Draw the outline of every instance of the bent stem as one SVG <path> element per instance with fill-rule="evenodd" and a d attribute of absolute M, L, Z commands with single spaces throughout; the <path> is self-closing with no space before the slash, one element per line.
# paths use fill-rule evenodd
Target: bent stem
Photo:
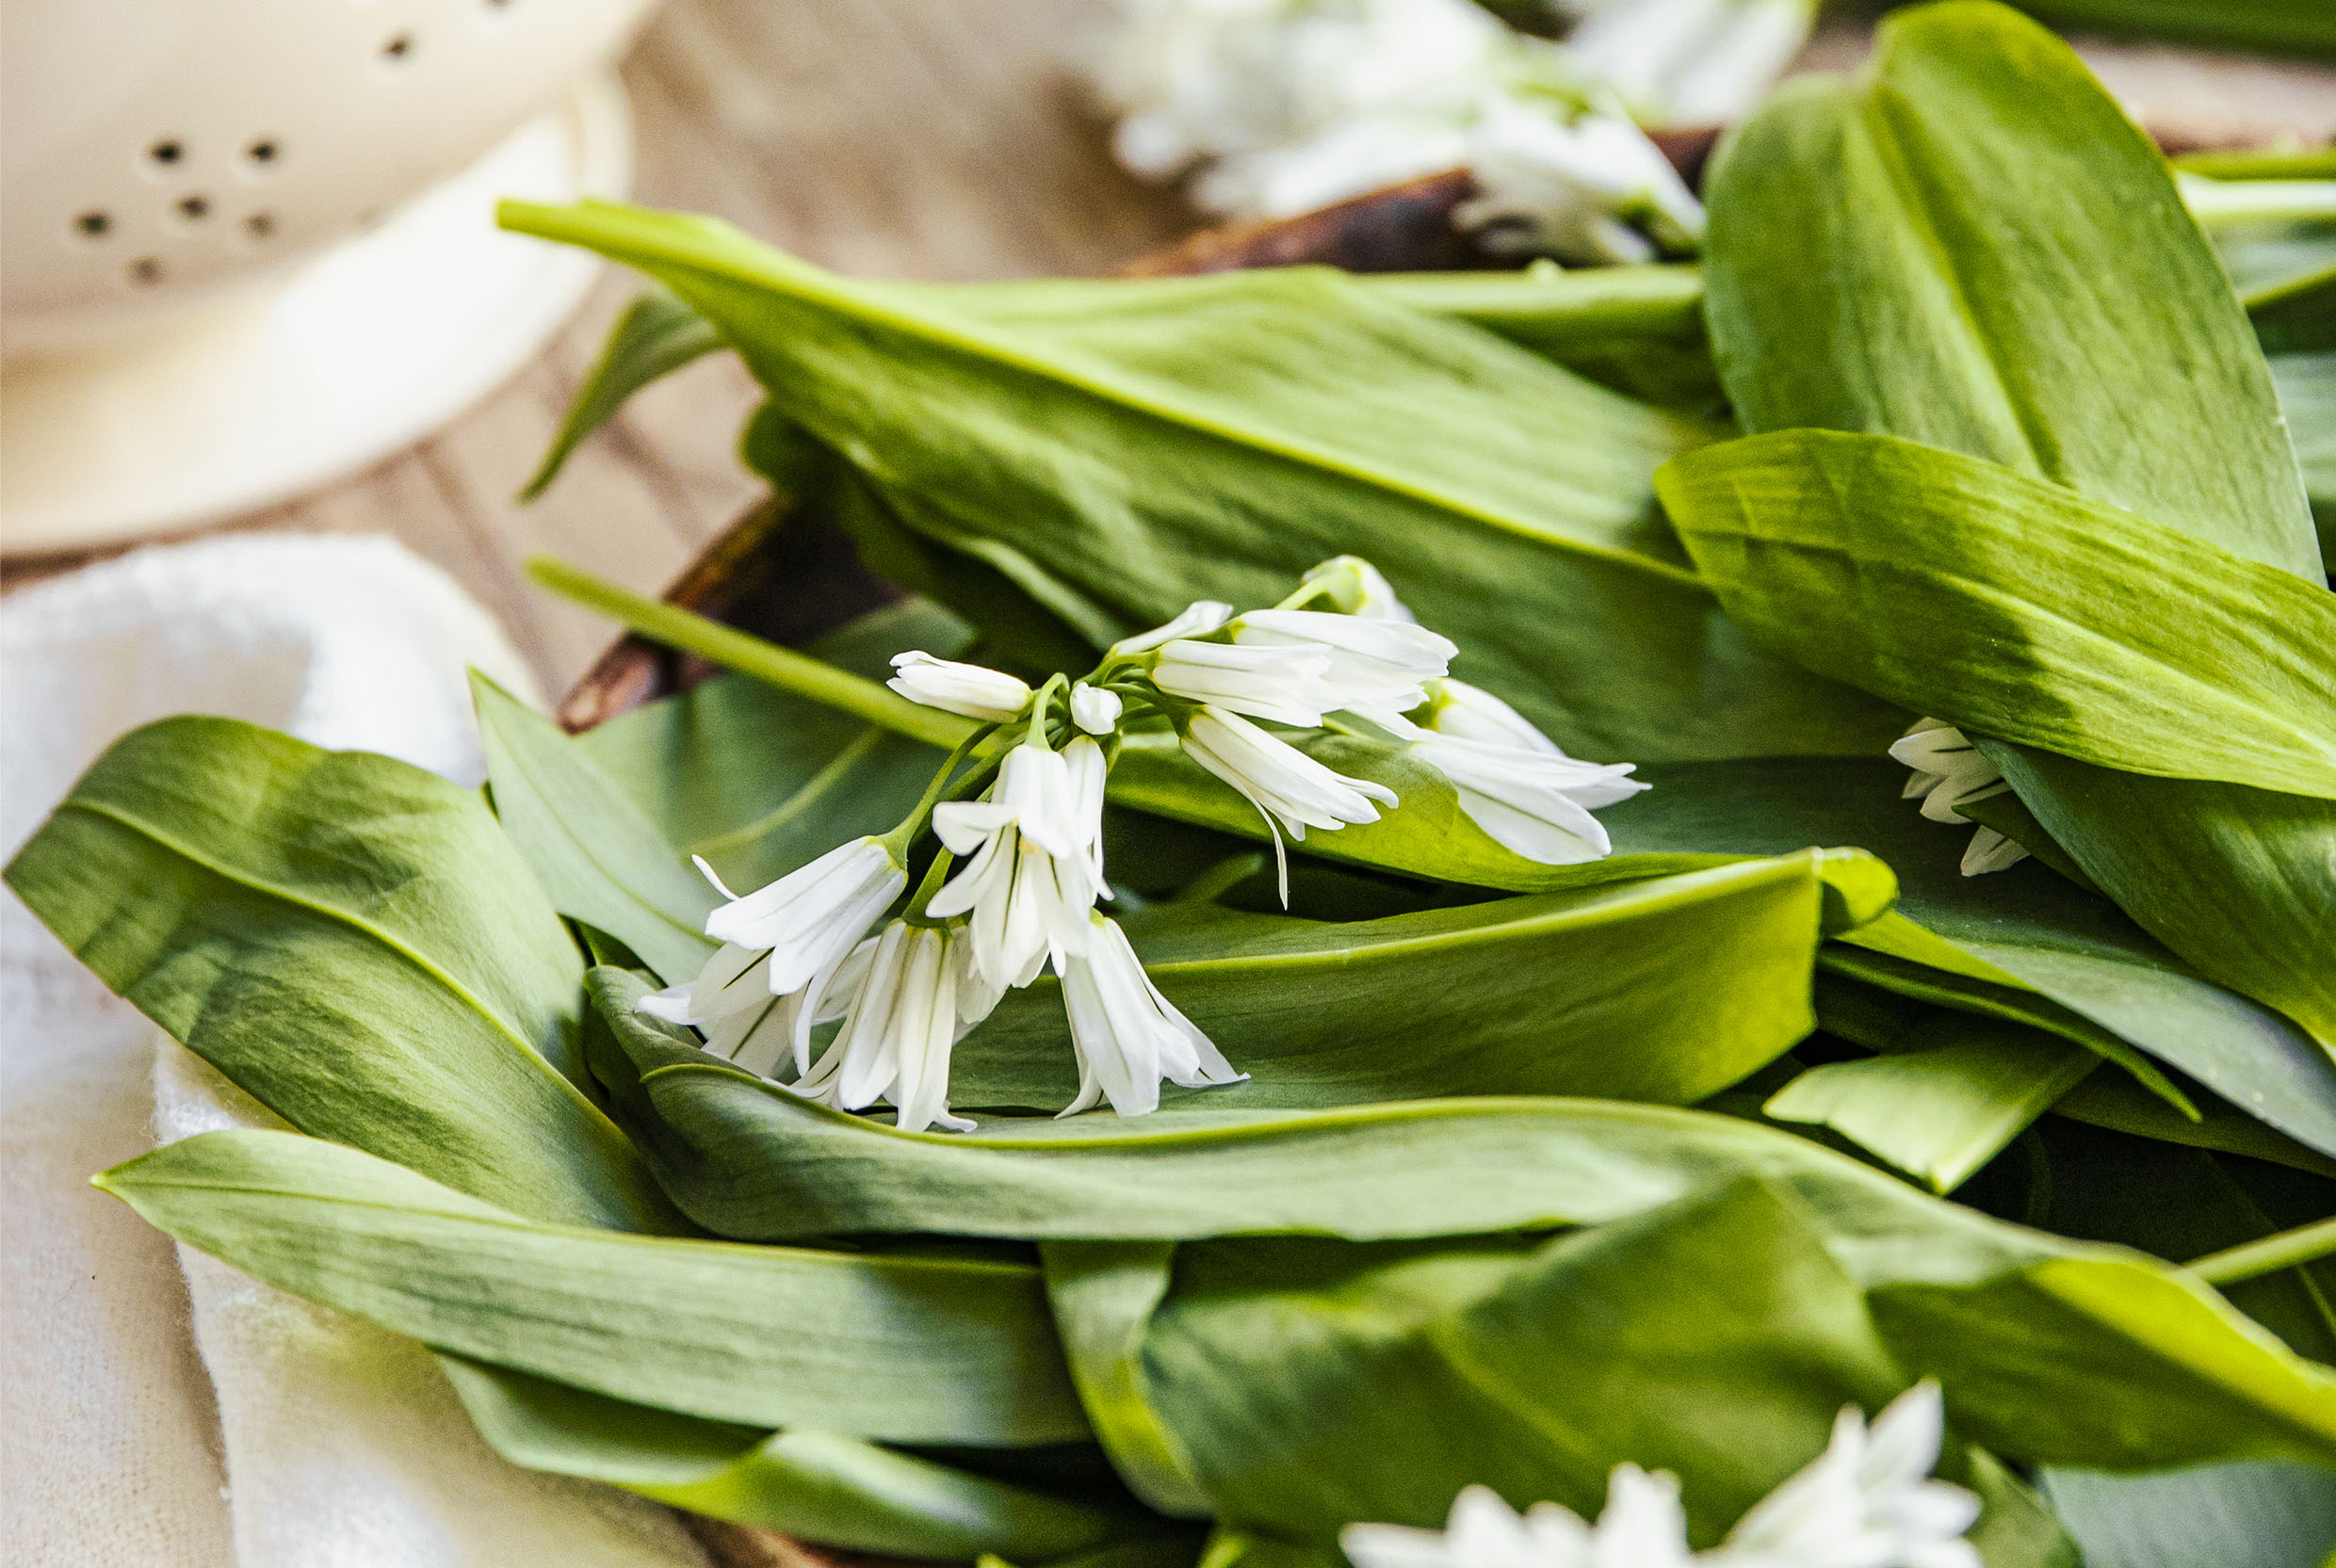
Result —
<path fill-rule="evenodd" d="M 913 703 L 882 685 L 672 605 L 641 596 L 553 558 L 537 555 L 527 562 L 527 573 L 540 587 L 605 615 L 645 638 L 702 657 L 793 694 L 856 716 L 906 736 L 944 748 L 956 749 L 981 727 L 973 720 Z"/>

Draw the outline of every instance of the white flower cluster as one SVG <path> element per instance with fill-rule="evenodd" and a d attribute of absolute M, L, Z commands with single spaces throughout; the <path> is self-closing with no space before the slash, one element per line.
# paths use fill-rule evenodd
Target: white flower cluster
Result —
<path fill-rule="evenodd" d="M 1939 1385 L 1926 1380 L 1891 1402 L 1870 1427 L 1854 1405 L 1841 1412 L 1825 1452 L 1745 1512 L 1722 1545 L 1699 1554 L 1690 1550 L 1677 1479 L 1624 1463 L 1611 1473 L 1606 1509 L 1594 1525 L 1556 1503 L 1537 1503 L 1520 1516 L 1487 1487 L 1470 1486 L 1456 1497 L 1442 1533 L 1381 1524 L 1350 1525 L 1340 1542 L 1355 1568 L 1982 1568 L 1979 1551 L 1964 1537 L 1981 1511 L 1979 1498 L 1963 1488 L 1929 1479 L 1944 1437 Z"/>
<path fill-rule="evenodd" d="M 1142 720 L 1172 728 L 1185 752 L 1257 807 L 1273 843 L 1287 901 L 1286 837 L 1375 821 L 1399 800 L 1384 784 L 1338 772 L 1276 731 L 1338 729 L 1396 744 L 1449 779 L 1466 814 L 1512 851 L 1551 865 L 1599 858 L 1611 844 L 1591 811 L 1640 790 L 1628 766 L 1572 760 L 1506 703 L 1445 674 L 1455 645 L 1419 624 L 1370 563 L 1341 557 L 1315 569 L 1282 606 L 1236 615 L 1228 605 L 1200 601 L 1162 626 L 1115 644 L 1094 672 L 1035 688 L 1007 673 L 913 652 L 896 656 L 892 688 L 917 703 L 979 720 L 981 726 L 936 778 L 927 799 L 891 835 L 857 839 L 754 893 L 734 895 L 699 863 L 727 901 L 706 919 L 706 933 L 724 944 L 694 981 L 642 999 L 641 1011 L 705 1030 L 707 1047 L 766 1075 L 791 1059 L 796 1091 L 854 1112 L 889 1100 L 905 1130 L 970 1128 L 946 1103 L 951 1049 L 1002 997 L 1050 969 L 1060 978 L 1080 1083 L 1067 1115 L 1106 1100 L 1122 1116 L 1156 1109 L 1162 1080 L 1192 1088 L 1241 1080 L 1217 1048 L 1150 980 L 1123 929 L 1095 907 L 1112 897 L 1104 874 L 1103 809 L 1107 776 L 1126 725 Z M 938 847 L 917 891 L 887 919 L 908 884 L 909 849 L 929 829 Z M 841 1027 L 814 1060 L 814 1029 L 838 1020 Z"/>
<path fill-rule="evenodd" d="M 1123 165 L 1145 178 L 1168 178 L 1197 168 L 1191 193 L 1204 209 L 1231 218 L 1285 218 L 1422 174 L 1467 167 L 1479 191 L 1455 216 L 1496 250 L 1592 263 L 1631 262 L 1695 249 L 1704 215 L 1670 164 L 1624 110 L 1676 122 L 1730 120 L 1750 106 L 1797 49 L 1813 17 L 1814 0 L 1583 0 L 1581 22 L 1563 45 L 1515 33 L 1470 0 L 1126 0 L 1127 22 L 1097 78 L 1102 94 L 1121 116 L 1114 147 Z"/>
<path fill-rule="evenodd" d="M 1920 719 L 1890 750 L 1890 756 L 1913 769 L 1901 798 L 1922 800 L 1921 814 L 1931 821 L 1962 826 L 1972 821 L 1957 808 L 2007 792 L 2011 787 L 1994 765 L 1955 727 L 1935 719 Z M 1959 865 L 1966 878 L 2001 870 L 2028 858 L 2028 851 L 1995 830 L 1977 825 Z"/>

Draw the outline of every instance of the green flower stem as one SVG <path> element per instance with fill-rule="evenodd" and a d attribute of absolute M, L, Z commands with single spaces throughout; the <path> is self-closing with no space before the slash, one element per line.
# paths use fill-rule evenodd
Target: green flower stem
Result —
<path fill-rule="evenodd" d="M 782 689 L 861 718 L 900 734 L 944 748 L 956 748 L 980 728 L 976 721 L 913 703 L 879 684 L 722 624 L 690 611 L 641 596 L 557 559 L 538 555 L 527 562 L 527 574 L 539 586 L 603 614 L 648 639 L 700 656 Z"/>
<path fill-rule="evenodd" d="M 2198 1258 L 2186 1267 L 2209 1284 L 2222 1286 L 2296 1267 L 2336 1253 L 2336 1218 L 2328 1219 Z"/>
<path fill-rule="evenodd" d="M 998 729 L 995 724 L 979 724 L 960 741 L 932 779 L 917 803 L 885 838 L 897 864 L 904 864 L 910 848 L 924 830 L 933 811 L 944 798 L 962 799 L 985 784 L 996 770 L 996 756 L 985 758 L 962 779 L 954 779 L 958 769 L 981 742 Z"/>

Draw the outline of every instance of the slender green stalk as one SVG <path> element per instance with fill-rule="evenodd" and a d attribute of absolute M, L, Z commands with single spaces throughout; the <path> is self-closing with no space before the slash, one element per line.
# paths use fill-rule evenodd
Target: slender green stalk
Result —
<path fill-rule="evenodd" d="M 2336 1218 L 2331 1218 L 2206 1255 L 2186 1266 L 2207 1283 L 2221 1286 L 2265 1275 L 2336 1253 Z"/>
<path fill-rule="evenodd" d="M 527 562 L 527 574 L 539 586 L 603 614 L 651 639 L 703 657 L 757 680 L 943 749 L 956 747 L 980 727 L 975 721 L 911 702 L 881 685 L 679 607 L 641 596 L 559 560 L 538 555 Z"/>

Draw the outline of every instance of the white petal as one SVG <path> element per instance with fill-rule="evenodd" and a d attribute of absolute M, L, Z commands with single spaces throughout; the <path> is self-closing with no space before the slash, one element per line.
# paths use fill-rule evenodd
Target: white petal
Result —
<path fill-rule="evenodd" d="M 1072 687 L 1069 701 L 1070 715 L 1079 729 L 1094 736 L 1107 736 L 1116 729 L 1124 710 L 1123 700 L 1114 692 L 1080 682 Z"/>
<path fill-rule="evenodd" d="M 1027 684 L 1011 675 L 976 665 L 935 658 L 924 653 L 913 651 L 895 655 L 891 662 L 897 673 L 886 684 L 900 695 L 921 704 L 993 723 L 1007 723 L 1024 713 L 1033 693 Z"/>
<path fill-rule="evenodd" d="M 1323 562 L 1306 572 L 1302 580 L 1308 585 L 1325 587 L 1338 610 L 1349 615 L 1410 622 L 1418 619 L 1376 567 L 1362 558 L 1345 554 Z"/>
<path fill-rule="evenodd" d="M 1220 602 L 1203 600 L 1194 602 L 1168 622 L 1113 644 L 1108 653 L 1116 655 L 1146 652 L 1176 639 L 1200 636 L 1215 630 L 1232 616 L 1231 606 Z"/>

